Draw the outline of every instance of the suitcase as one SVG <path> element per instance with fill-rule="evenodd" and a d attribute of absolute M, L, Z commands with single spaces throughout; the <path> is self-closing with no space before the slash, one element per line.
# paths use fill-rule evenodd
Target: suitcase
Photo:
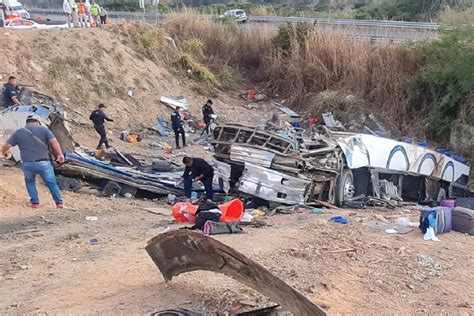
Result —
<path fill-rule="evenodd" d="M 459 232 L 466 233 L 470 235 L 474 235 L 474 210 L 466 208 L 461 207 L 457 207 L 452 210 L 452 229 Z"/>
<path fill-rule="evenodd" d="M 435 207 L 431 208 L 425 208 L 421 210 L 420 219 L 420 228 L 424 234 L 428 226 L 428 215 L 432 212 L 434 212 L 436 221 L 436 226 L 434 229 L 435 235 L 446 233 L 452 231 L 452 209 L 447 207 Z"/>

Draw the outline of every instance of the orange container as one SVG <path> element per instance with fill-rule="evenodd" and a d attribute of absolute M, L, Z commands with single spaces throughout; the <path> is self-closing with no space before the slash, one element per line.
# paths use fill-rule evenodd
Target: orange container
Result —
<path fill-rule="evenodd" d="M 177 221 L 182 223 L 193 222 L 195 221 L 195 215 L 199 206 L 198 205 L 194 205 L 190 203 L 184 202 L 180 202 L 175 204 L 172 208 L 172 214 L 173 216 Z"/>
<path fill-rule="evenodd" d="M 222 214 L 220 218 L 220 222 L 233 222 L 238 221 L 242 218 L 244 209 L 242 201 L 235 199 L 220 205 L 218 207 Z M 172 215 L 178 222 L 182 223 L 195 222 L 195 216 L 199 206 L 186 202 L 180 202 L 175 204 L 172 208 Z"/>
<path fill-rule="evenodd" d="M 231 222 L 240 221 L 243 215 L 244 207 L 242 201 L 237 199 L 235 199 L 220 205 L 218 207 L 222 213 L 220 220 L 222 222 Z"/>

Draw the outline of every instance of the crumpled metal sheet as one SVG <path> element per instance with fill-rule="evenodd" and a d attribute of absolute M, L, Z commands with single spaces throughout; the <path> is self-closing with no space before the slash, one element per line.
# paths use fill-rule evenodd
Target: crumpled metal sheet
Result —
<path fill-rule="evenodd" d="M 298 178 L 273 170 L 247 163 L 245 163 L 245 167 L 238 187 L 239 191 L 259 197 L 265 200 L 287 204 L 300 204 L 305 203 L 305 194 L 311 181 Z"/>
<path fill-rule="evenodd" d="M 225 193 L 228 193 L 230 189 L 231 170 L 231 166 L 228 164 L 215 160 L 213 162 L 215 179 L 221 188 Z"/>
<path fill-rule="evenodd" d="M 241 146 L 233 144 L 231 147 L 230 159 L 233 161 L 237 161 L 246 163 L 250 163 L 261 166 L 266 167 L 270 167 L 274 158 L 275 158 L 275 154 L 266 150 L 262 150 L 244 146 Z"/>
<path fill-rule="evenodd" d="M 182 96 L 172 97 L 161 96 L 160 98 L 160 102 L 168 106 L 173 109 L 175 109 L 179 106 L 181 109 L 186 110 L 188 109 L 189 105 L 189 104 L 186 98 Z"/>
<path fill-rule="evenodd" d="M 145 249 L 161 272 L 166 281 L 170 281 L 173 277 L 189 271 L 203 270 L 221 273 L 234 279 L 248 286 L 265 295 L 295 315 L 326 315 L 325 311 L 282 280 L 271 273 L 267 269 L 228 246 L 212 238 L 196 232 L 181 230 L 177 230 L 159 235 L 150 240 Z"/>

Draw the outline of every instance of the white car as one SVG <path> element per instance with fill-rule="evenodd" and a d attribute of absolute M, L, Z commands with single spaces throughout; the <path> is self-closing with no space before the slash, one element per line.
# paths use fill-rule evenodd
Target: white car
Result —
<path fill-rule="evenodd" d="M 6 21 L 4 26 L 5 28 L 18 29 L 43 29 L 62 28 L 66 28 L 69 26 L 66 24 L 54 25 L 40 24 L 30 20 L 16 19 L 12 20 L 8 20 Z"/>
<path fill-rule="evenodd" d="M 28 19 L 30 18 L 30 14 L 29 13 L 23 6 L 20 2 L 14 1 L 10 1 L 12 2 L 7 2 L 7 7 L 11 12 L 15 12 L 16 13 L 23 18 Z"/>
<path fill-rule="evenodd" d="M 232 9 L 234 10 L 229 10 L 225 12 L 224 13 L 221 17 L 234 17 L 237 22 L 241 22 L 243 23 L 247 22 L 248 18 L 248 17 L 245 11 L 241 9 Z"/>

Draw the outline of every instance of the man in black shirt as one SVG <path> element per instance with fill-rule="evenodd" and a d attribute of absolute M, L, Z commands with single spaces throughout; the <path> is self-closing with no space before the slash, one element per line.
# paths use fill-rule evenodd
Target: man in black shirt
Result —
<path fill-rule="evenodd" d="M 4 84 L 2 91 L 3 93 L 3 102 L 5 107 L 18 106 L 22 105 L 20 101 L 18 100 L 17 91 L 17 81 L 16 77 L 10 76 L 8 80 L 8 83 Z"/>
<path fill-rule="evenodd" d="M 94 110 L 91 114 L 89 118 L 93 122 L 94 126 L 95 129 L 100 136 L 100 140 L 97 149 L 102 149 L 102 145 L 105 144 L 107 149 L 111 148 L 111 147 L 108 142 L 106 129 L 104 125 L 105 121 L 108 121 L 113 122 L 113 119 L 111 119 L 105 114 L 103 110 L 105 107 L 103 103 L 99 104 L 98 109 Z"/>
<path fill-rule="evenodd" d="M 185 133 L 180 113 L 180 108 L 181 107 L 177 106 L 174 111 L 171 115 L 172 128 L 175 134 L 175 137 L 176 149 L 180 149 L 179 142 L 179 134 L 181 134 L 182 135 L 182 139 L 183 147 L 187 146 L 186 145 L 185 137 Z"/>
<path fill-rule="evenodd" d="M 198 158 L 184 157 L 183 162 L 186 167 L 181 180 L 184 181 L 184 187 L 186 197 L 191 197 L 192 185 L 193 181 L 200 181 L 203 183 L 206 193 L 207 202 L 212 202 L 213 196 L 212 186 L 214 173 L 213 167 L 208 164 L 204 159 Z"/>

